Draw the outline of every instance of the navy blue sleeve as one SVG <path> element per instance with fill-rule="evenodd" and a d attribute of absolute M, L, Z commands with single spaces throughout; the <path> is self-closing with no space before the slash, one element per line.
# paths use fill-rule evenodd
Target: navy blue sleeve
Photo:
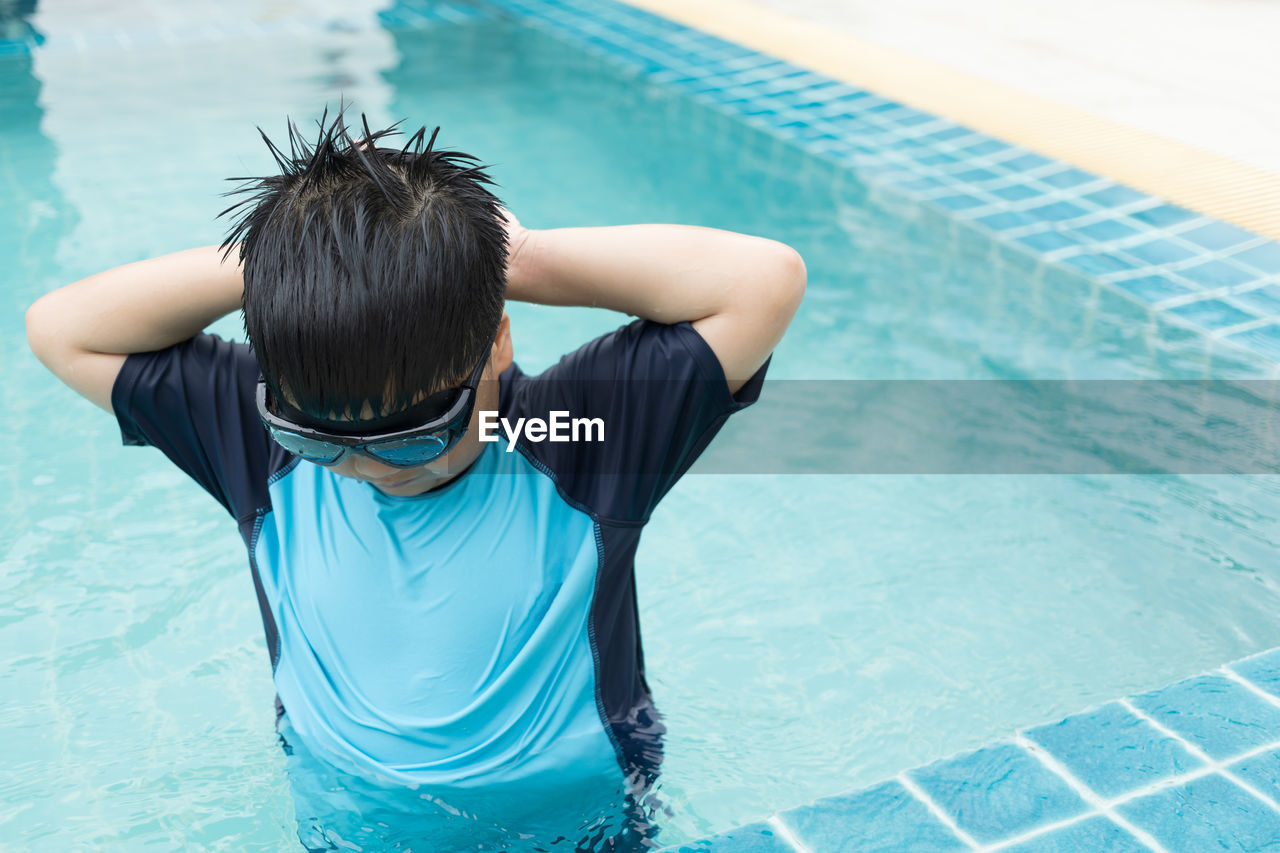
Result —
<path fill-rule="evenodd" d="M 238 520 L 252 515 L 266 500 L 267 478 L 289 460 L 288 454 L 271 440 L 257 415 L 254 395 L 258 372 L 257 362 L 248 346 L 205 333 L 160 351 L 132 354 L 127 358 L 113 386 L 111 399 L 125 445 L 147 445 L 156 447 L 214 497 Z"/>
<path fill-rule="evenodd" d="M 536 377 L 525 376 L 515 367 L 504 384 L 500 409 L 504 417 L 547 417 L 558 409 L 573 418 L 599 418 L 604 424 L 604 441 L 520 442 L 521 450 L 550 471 L 565 495 L 598 516 L 615 521 L 643 523 L 662 498 L 708 446 L 729 415 L 757 401 L 768 362 L 736 393 L 731 394 L 722 368 L 714 353 L 689 322 L 670 325 L 638 320 L 585 344 Z"/>

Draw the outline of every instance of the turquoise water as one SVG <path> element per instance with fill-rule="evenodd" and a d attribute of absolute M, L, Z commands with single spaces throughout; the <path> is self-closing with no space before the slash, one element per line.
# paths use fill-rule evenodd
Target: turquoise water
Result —
<path fill-rule="evenodd" d="M 156 452 L 121 448 L 113 422 L 47 375 L 25 348 L 20 314 L 39 294 L 108 266 L 222 239 L 223 177 L 267 172 L 271 164 L 253 126 L 281 136 L 285 112 L 304 124 L 345 94 L 376 123 L 442 124 L 441 140 L 491 162 L 505 202 L 531 227 L 671 220 L 764 234 L 797 246 L 811 271 L 808 298 L 772 366 L 771 378 L 1125 378 L 1269 375 L 1266 368 L 1214 349 L 1084 278 L 1045 268 L 765 137 L 504 23 L 484 23 L 329 40 L 214 42 L 0 58 L 0 185 L 6 310 L 2 325 L 5 454 L 0 464 L 7 513 L 0 520 L 0 717 L 7 757 L 0 770 L 0 838 L 21 848 L 283 850 L 295 843 L 294 810 L 273 725 L 269 670 L 242 542 L 220 508 Z M 1276 549 L 1280 485 L 1268 477 L 722 476 L 687 476 L 654 517 L 636 565 L 649 680 L 669 729 L 662 784 L 664 844 L 706 835 L 1120 695 L 1135 693 L 1280 643 Z M 516 359 L 533 371 L 623 319 L 617 314 L 512 305 Z M 215 328 L 237 336 L 236 317 Z M 751 430 L 750 412 L 730 427 Z"/>

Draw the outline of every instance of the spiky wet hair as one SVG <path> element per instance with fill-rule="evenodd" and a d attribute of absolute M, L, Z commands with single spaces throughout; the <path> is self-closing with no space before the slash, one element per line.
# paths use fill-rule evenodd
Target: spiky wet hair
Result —
<path fill-rule="evenodd" d="M 493 183 L 473 155 L 434 148 L 438 127 L 428 140 L 423 126 L 400 149 L 376 147 L 379 141 L 398 132 L 395 125 L 372 133 L 362 114 L 363 138 L 357 143 L 349 134 L 341 109 L 330 122 L 325 111 L 315 143 L 309 143 L 289 120 L 287 154 L 258 129 L 282 172 L 274 176 L 229 179 L 243 184 L 228 194 L 249 196 L 221 213 L 235 218 L 223 248 L 225 257 L 239 244 L 243 274 L 245 329 L 269 389 L 314 417 L 324 419 L 348 410 L 358 418 L 362 402 L 369 399 L 375 414 L 406 409 L 418 392 L 433 392 L 459 382 L 471 372 L 495 338 L 504 306 L 507 247 L 499 200 L 486 188 Z"/>

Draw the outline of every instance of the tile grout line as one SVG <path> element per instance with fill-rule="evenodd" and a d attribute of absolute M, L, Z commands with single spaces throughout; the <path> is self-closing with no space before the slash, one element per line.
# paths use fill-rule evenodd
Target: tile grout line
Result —
<path fill-rule="evenodd" d="M 1233 335 L 1255 330 L 1275 323 L 1278 315 L 1274 314 L 1269 314 L 1261 317 L 1216 329 L 1205 329 L 1202 333 L 1213 339 L 1218 340 Z M 1216 299 L 1221 297 L 1211 297 Z M 1195 304 L 1191 302 L 1185 304 Z"/>
<path fill-rule="evenodd" d="M 954 820 L 941 809 L 923 789 L 907 776 L 906 771 L 898 773 L 895 779 L 914 797 L 921 803 L 960 840 L 972 849 L 979 850 L 980 846 L 970 835 L 959 827 Z"/>
<path fill-rule="evenodd" d="M 1170 853 L 1153 836 L 1129 822 L 1127 818 L 1115 812 L 1104 799 L 1071 773 L 1069 769 L 1038 744 L 1032 741 L 1021 731 L 1015 734 L 1015 742 L 1039 761 L 1042 765 L 1065 781 L 1084 801 L 1125 829 L 1149 848 L 1158 853 Z"/>
<path fill-rule="evenodd" d="M 1235 666 L 1262 657 L 1268 656 L 1277 651 L 1276 648 L 1262 650 L 1230 663 L 1229 666 Z"/>
<path fill-rule="evenodd" d="M 1040 837 L 1054 831 L 1081 823 L 1088 819 L 1106 814 L 1098 810 L 1087 810 L 1080 814 L 1069 818 L 1040 825 L 1019 835 L 988 844 L 980 849 L 979 853 L 995 853 L 1009 848 L 1010 846 Z"/>
<path fill-rule="evenodd" d="M 799 853 L 813 853 L 810 849 L 796 837 L 789 827 L 783 822 L 778 814 L 775 814 L 766 819 L 766 823 L 773 828 L 786 843 Z"/>
<path fill-rule="evenodd" d="M 1280 813 L 1280 804 L 1240 778 L 1226 766 L 1226 762 L 1220 762 L 1213 759 L 1201 749 L 1166 727 L 1139 709 L 1126 699 L 1120 699 L 1120 703 L 1129 711 L 1180 743 L 1198 757 L 1206 761 L 1211 769 L 1250 794 L 1275 812 Z M 1275 748 L 1275 744 L 1269 744 L 1230 759 L 1231 764 L 1237 762 L 1253 754 L 1263 752 Z"/>
<path fill-rule="evenodd" d="M 1136 799 L 1209 776 L 1219 771 L 1220 765 L 1238 762 L 1275 749 L 1280 749 L 1280 742 L 1274 742 L 1255 748 L 1236 756 L 1225 762 L 1210 761 L 1200 768 L 1181 774 L 1167 777 L 1116 797 L 1107 801 L 1108 806 L 1113 808 Z M 1176 735 L 1171 735 L 1176 739 Z"/>
<path fill-rule="evenodd" d="M 1246 688 L 1274 706 L 1280 707 L 1280 698 L 1269 693 L 1225 665 L 1215 671 Z"/>

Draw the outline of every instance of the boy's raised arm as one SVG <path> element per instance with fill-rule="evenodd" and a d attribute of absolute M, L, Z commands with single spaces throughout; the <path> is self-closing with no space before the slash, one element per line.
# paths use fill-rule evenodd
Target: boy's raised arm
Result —
<path fill-rule="evenodd" d="M 525 230 L 513 218 L 507 223 L 512 245 L 508 271 L 508 298 L 545 304 L 605 307 L 666 324 L 689 321 L 716 355 L 734 394 L 757 371 L 778 343 L 802 300 L 806 281 L 805 265 L 796 250 L 771 240 L 708 228 L 662 224 L 540 230 Z"/>
<path fill-rule="evenodd" d="M 110 413 L 113 384 L 128 354 L 158 350 L 193 337 L 212 322 L 241 307 L 244 286 L 236 250 L 231 252 L 224 263 L 220 247 L 211 246 L 183 251 L 118 267 L 92 276 L 49 293 L 37 300 L 25 313 L 28 342 L 35 355 L 68 386 Z"/>

